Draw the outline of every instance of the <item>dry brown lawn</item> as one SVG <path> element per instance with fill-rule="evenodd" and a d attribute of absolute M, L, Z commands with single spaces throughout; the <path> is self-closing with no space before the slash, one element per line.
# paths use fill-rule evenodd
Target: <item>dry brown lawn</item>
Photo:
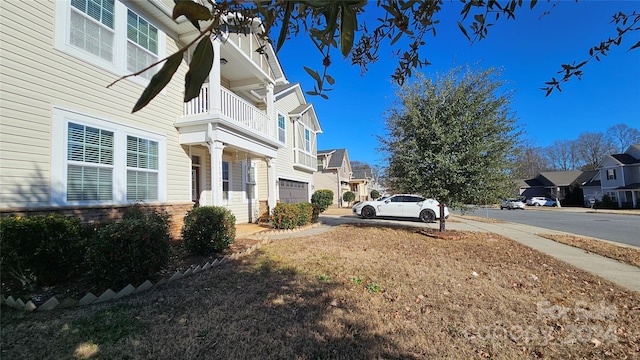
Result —
<path fill-rule="evenodd" d="M 640 357 L 640 294 L 625 289 L 505 238 L 486 233 L 472 233 L 444 240 L 424 235 L 415 229 L 374 227 L 342 226 L 321 235 L 276 241 L 237 261 L 122 300 L 76 309 L 31 313 L 2 309 L 0 358 L 5 359 L 72 359 L 76 358 L 121 359 L 424 359 L 438 358 L 461 359 L 565 359 L 588 358 L 631 359 Z"/>
<path fill-rule="evenodd" d="M 632 265 L 640 267 L 640 249 L 628 246 L 620 245 L 611 242 L 598 240 L 574 235 L 554 234 L 536 234 L 539 236 L 543 237 L 565 244 L 586 250 L 587 251 Z"/>

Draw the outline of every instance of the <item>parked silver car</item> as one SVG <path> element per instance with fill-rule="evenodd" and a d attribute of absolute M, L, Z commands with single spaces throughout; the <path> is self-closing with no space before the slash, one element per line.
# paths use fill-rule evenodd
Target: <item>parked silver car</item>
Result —
<path fill-rule="evenodd" d="M 505 209 L 505 208 L 510 210 L 514 209 L 518 209 L 525 210 L 525 205 L 521 200 L 517 199 L 503 199 L 501 203 L 500 208 L 501 210 Z"/>
<path fill-rule="evenodd" d="M 371 218 L 379 216 L 386 217 L 401 217 L 418 218 L 424 222 L 433 222 L 440 217 L 440 203 L 433 199 L 425 198 L 419 195 L 405 194 L 396 194 L 379 200 L 360 202 L 352 207 L 353 213 L 363 218 Z M 449 210 L 446 206 L 444 210 L 445 220 L 449 215 Z"/>
<path fill-rule="evenodd" d="M 528 199 L 527 198 L 526 204 L 530 206 L 555 206 L 555 201 L 551 199 L 544 197 L 532 197 Z"/>

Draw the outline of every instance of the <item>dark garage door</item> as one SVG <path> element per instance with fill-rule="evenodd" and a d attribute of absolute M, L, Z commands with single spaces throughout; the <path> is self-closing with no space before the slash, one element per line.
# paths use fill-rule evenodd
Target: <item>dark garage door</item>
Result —
<path fill-rule="evenodd" d="M 279 182 L 279 201 L 285 203 L 309 202 L 308 193 L 308 183 L 305 183 L 296 181 L 281 179 Z"/>

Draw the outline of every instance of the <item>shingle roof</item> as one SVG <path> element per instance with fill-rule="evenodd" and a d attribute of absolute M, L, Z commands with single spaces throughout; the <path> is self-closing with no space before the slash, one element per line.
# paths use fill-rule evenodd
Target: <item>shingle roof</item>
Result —
<path fill-rule="evenodd" d="M 574 183 L 576 180 L 583 172 L 578 170 L 572 171 L 563 171 L 545 172 L 541 172 L 538 177 L 538 180 L 545 186 L 568 186 Z"/>
<path fill-rule="evenodd" d="M 356 169 L 352 169 L 352 179 L 371 179 L 373 178 L 372 169 L 370 168 L 360 168 Z"/>
<path fill-rule="evenodd" d="M 629 154 L 623 153 L 625 154 L 612 154 L 611 156 L 619 162 L 626 165 L 640 163 L 640 159 L 636 159 L 632 156 Z"/>
<path fill-rule="evenodd" d="M 595 177 L 599 174 L 599 170 L 593 170 L 591 171 L 584 171 L 574 182 L 580 185 L 583 185 L 589 183 Z"/>
<path fill-rule="evenodd" d="M 340 168 L 342 165 L 346 150 L 346 149 L 342 148 L 344 149 L 335 149 L 335 151 L 331 156 L 327 167 L 330 168 Z"/>

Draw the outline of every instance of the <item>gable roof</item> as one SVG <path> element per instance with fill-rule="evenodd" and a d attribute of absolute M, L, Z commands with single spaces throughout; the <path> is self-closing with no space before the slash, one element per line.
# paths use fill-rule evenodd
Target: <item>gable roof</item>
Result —
<path fill-rule="evenodd" d="M 330 155 L 329 161 L 326 168 L 340 168 L 344 159 L 346 155 L 346 149 L 342 148 L 343 149 L 320 150 L 317 151 L 317 155 Z"/>
<path fill-rule="evenodd" d="M 578 170 L 574 170 L 572 171 L 563 171 L 543 172 L 539 173 L 537 179 L 545 186 L 568 186 L 574 183 L 576 180 L 583 172 Z"/>
<path fill-rule="evenodd" d="M 599 180 L 598 174 L 599 176 L 599 170 L 594 170 L 590 171 L 585 171 L 573 182 L 581 186 L 583 186 L 588 183 L 592 182 L 597 176 Z"/>
<path fill-rule="evenodd" d="M 352 179 L 372 179 L 373 177 L 372 169 L 368 167 L 364 168 L 362 168 L 352 169 Z"/>
<path fill-rule="evenodd" d="M 609 155 L 613 158 L 620 163 L 624 165 L 628 165 L 633 164 L 640 163 L 640 159 L 637 159 L 630 155 L 630 154 L 625 153 L 623 154 L 615 154 Z"/>

